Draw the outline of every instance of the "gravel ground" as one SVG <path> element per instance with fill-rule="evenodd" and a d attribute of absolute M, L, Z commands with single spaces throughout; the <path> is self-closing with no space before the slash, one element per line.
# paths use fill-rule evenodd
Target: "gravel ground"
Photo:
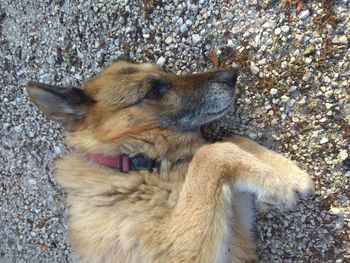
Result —
<path fill-rule="evenodd" d="M 99 72 L 104 65 L 121 55 L 127 55 L 139 61 L 157 62 L 173 72 L 182 73 L 239 65 L 243 69 L 238 85 L 237 108 L 232 110 L 225 118 L 205 128 L 205 134 L 214 139 L 233 134 L 246 135 L 294 159 L 314 177 L 317 190 L 315 197 L 300 202 L 292 212 L 272 211 L 260 214 L 256 232 L 261 262 L 350 262 L 350 143 L 350 103 L 349 99 L 350 79 L 350 1 L 272 0 L 236 0 L 162 1 L 158 0 L 132 1 L 125 0 L 113 1 L 54 0 L 30 1 L 0 0 L 0 165 L 0 262 L 74 262 L 66 236 L 67 215 L 64 192 L 57 186 L 53 174 L 53 161 L 67 151 L 60 126 L 48 120 L 29 103 L 24 87 L 28 79 L 64 85 L 79 85 L 82 81 Z"/>

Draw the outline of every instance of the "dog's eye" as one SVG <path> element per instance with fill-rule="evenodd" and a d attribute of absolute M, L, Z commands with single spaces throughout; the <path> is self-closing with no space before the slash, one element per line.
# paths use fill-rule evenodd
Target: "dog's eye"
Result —
<path fill-rule="evenodd" d="M 161 97 L 160 93 L 156 88 L 152 87 L 153 88 L 149 89 L 145 96 L 146 99 L 157 99 Z"/>
<path fill-rule="evenodd" d="M 153 100 L 161 98 L 165 93 L 167 88 L 167 84 L 163 81 L 160 79 L 152 79 L 151 82 L 151 86 L 149 90 L 147 92 L 145 96 L 146 99 L 153 99 Z"/>

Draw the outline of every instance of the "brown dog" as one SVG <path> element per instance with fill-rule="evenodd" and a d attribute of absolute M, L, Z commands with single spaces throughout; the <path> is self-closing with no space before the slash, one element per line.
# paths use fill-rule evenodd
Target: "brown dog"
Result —
<path fill-rule="evenodd" d="M 28 92 L 33 102 L 52 119 L 62 122 L 68 129 L 68 141 L 77 150 L 57 162 L 57 179 L 67 192 L 70 211 L 70 238 L 74 250 L 82 262 L 168 263 L 244 262 L 255 260 L 256 255 L 251 235 L 253 216 L 251 196 L 255 194 L 257 201 L 285 208 L 295 203 L 295 191 L 306 193 L 313 190 L 313 184 L 309 176 L 289 160 L 245 138 L 235 137 L 220 143 L 206 144 L 198 128 L 205 124 L 224 115 L 232 103 L 237 75 L 236 70 L 215 71 L 199 74 L 180 76 L 166 72 L 156 65 L 119 60 L 108 67 L 99 75 L 86 83 L 82 89 L 64 89 L 33 82 L 28 83 Z"/>

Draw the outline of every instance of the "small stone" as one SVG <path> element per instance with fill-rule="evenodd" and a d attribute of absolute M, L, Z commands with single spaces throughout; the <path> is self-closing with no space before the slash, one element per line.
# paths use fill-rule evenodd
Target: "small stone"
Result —
<path fill-rule="evenodd" d="M 289 32 L 290 29 L 289 26 L 285 26 L 287 25 L 281 27 L 282 32 L 286 33 Z"/>
<path fill-rule="evenodd" d="M 330 211 L 332 214 L 336 214 L 336 215 L 341 213 L 341 211 L 338 207 L 334 207 L 332 206 L 330 210 Z"/>
<path fill-rule="evenodd" d="M 344 35 L 340 36 L 335 36 L 332 41 L 334 44 L 342 44 L 346 45 L 348 44 L 348 40 L 346 36 Z"/>
<path fill-rule="evenodd" d="M 320 140 L 320 144 L 324 144 L 328 142 L 329 142 L 328 138 L 324 137 Z"/>
<path fill-rule="evenodd" d="M 271 39 L 267 39 L 266 44 L 268 46 L 269 46 L 273 44 L 273 40 Z"/>
<path fill-rule="evenodd" d="M 296 101 L 295 99 L 291 99 L 288 103 L 289 108 L 290 107 L 293 107 Z"/>
<path fill-rule="evenodd" d="M 304 55 L 306 56 L 314 54 L 315 52 L 316 51 L 314 46 L 311 46 L 307 48 L 304 50 Z"/>
<path fill-rule="evenodd" d="M 284 102 L 284 103 L 289 101 L 290 99 L 288 96 L 284 95 L 281 97 L 281 101 Z"/>
<path fill-rule="evenodd" d="M 166 44 L 169 45 L 173 42 L 173 38 L 169 36 L 169 37 L 166 38 L 165 41 Z"/>
<path fill-rule="evenodd" d="M 266 29 L 273 28 L 275 26 L 275 22 L 271 21 L 269 21 L 265 22 L 262 26 L 262 28 Z"/>
<path fill-rule="evenodd" d="M 258 135 L 255 133 L 253 132 L 248 135 L 250 138 L 250 139 L 254 140 L 257 139 Z"/>
<path fill-rule="evenodd" d="M 331 80 L 328 76 L 324 76 L 323 81 L 327 84 L 328 84 L 332 81 Z"/>
<path fill-rule="evenodd" d="M 341 150 L 338 155 L 338 159 L 341 161 L 343 161 L 347 159 L 348 157 L 349 156 L 347 151 L 345 150 Z"/>
<path fill-rule="evenodd" d="M 340 76 L 345 77 L 349 77 L 350 75 L 350 70 L 346 71 L 340 74 Z"/>
<path fill-rule="evenodd" d="M 19 125 L 20 126 L 15 126 L 14 129 L 16 133 L 20 133 L 22 131 L 22 127 Z"/>
<path fill-rule="evenodd" d="M 83 58 L 84 60 L 84 56 L 82 52 L 77 48 L 77 50 L 76 48 L 78 58 L 82 60 Z"/>
<path fill-rule="evenodd" d="M 277 119 L 273 119 L 271 122 L 272 125 L 277 125 L 278 124 L 278 120 Z"/>
<path fill-rule="evenodd" d="M 305 81 L 305 82 L 309 81 L 312 75 L 311 72 L 306 72 L 304 76 L 303 77 L 303 81 Z"/>
<path fill-rule="evenodd" d="M 233 39 L 229 39 L 227 43 L 227 46 L 230 47 L 234 47 L 235 46 L 233 41 L 231 40 Z"/>
<path fill-rule="evenodd" d="M 306 10 L 301 11 L 298 16 L 300 20 L 301 19 L 305 19 L 310 16 L 310 12 L 307 8 Z"/>
<path fill-rule="evenodd" d="M 303 97 L 302 98 L 299 102 L 298 104 L 303 105 L 307 104 L 306 103 L 306 99 L 307 98 Z"/>
<path fill-rule="evenodd" d="M 54 65 L 55 63 L 56 62 L 54 57 L 53 56 L 49 56 L 47 60 L 47 61 L 50 65 Z"/>
<path fill-rule="evenodd" d="M 199 44 L 197 43 L 201 42 L 202 38 L 201 36 L 197 34 L 193 34 L 192 37 L 192 42 L 195 44 Z"/>
<path fill-rule="evenodd" d="M 330 103 L 326 103 L 325 105 L 327 110 L 331 109 L 333 106 L 334 105 Z"/>
<path fill-rule="evenodd" d="M 186 33 L 188 31 L 188 27 L 187 24 L 182 24 L 180 27 L 180 32 L 182 33 Z"/>
<path fill-rule="evenodd" d="M 281 68 L 284 69 L 286 69 L 288 66 L 288 62 L 287 61 L 283 61 L 281 64 Z"/>
<path fill-rule="evenodd" d="M 299 49 L 296 49 L 293 53 L 294 56 L 300 56 L 301 53 Z"/>
<path fill-rule="evenodd" d="M 287 118 L 287 115 L 284 111 L 281 115 L 281 119 L 284 120 Z"/>
<path fill-rule="evenodd" d="M 41 82 L 46 82 L 50 81 L 51 78 L 49 74 L 44 74 L 39 77 L 39 78 Z"/>
<path fill-rule="evenodd" d="M 155 38 L 156 42 L 159 43 L 160 43 L 161 39 L 161 37 L 156 35 Z"/>
<path fill-rule="evenodd" d="M 288 91 L 291 93 L 297 90 L 297 86 L 291 86 Z"/>
<path fill-rule="evenodd" d="M 274 88 L 273 87 L 270 91 L 271 96 L 272 95 L 276 95 L 278 92 L 278 90 Z"/>
<path fill-rule="evenodd" d="M 276 36 L 277 35 L 281 34 L 281 28 L 276 28 L 274 32 Z"/>
<path fill-rule="evenodd" d="M 306 64 L 310 64 L 312 62 L 312 58 L 311 57 L 307 57 L 306 59 L 305 57 L 305 62 Z"/>
<path fill-rule="evenodd" d="M 63 152 L 61 148 L 59 146 L 55 145 L 54 148 L 54 152 L 59 155 L 61 155 Z"/>
<path fill-rule="evenodd" d="M 230 20 L 235 16 L 230 12 L 226 12 L 225 17 L 226 19 Z"/>
<path fill-rule="evenodd" d="M 256 66 L 254 62 L 251 62 L 250 68 L 252 73 L 255 75 L 257 75 L 258 74 L 260 70 L 258 66 Z"/>
<path fill-rule="evenodd" d="M 165 63 L 166 62 L 166 58 L 162 56 L 160 57 L 159 57 L 156 63 L 157 64 L 161 66 L 163 66 Z"/>

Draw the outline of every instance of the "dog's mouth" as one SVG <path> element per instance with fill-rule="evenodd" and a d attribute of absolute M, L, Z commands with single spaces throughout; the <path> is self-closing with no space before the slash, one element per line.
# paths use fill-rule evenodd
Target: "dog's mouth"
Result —
<path fill-rule="evenodd" d="M 229 105 L 225 108 L 221 110 L 214 112 L 209 112 L 205 114 L 209 117 L 210 117 L 214 118 L 215 119 L 213 120 L 218 119 L 224 116 L 229 110 L 231 106 L 231 104 Z"/>
<path fill-rule="evenodd" d="M 201 75 L 197 75 L 198 81 L 197 86 L 188 88 L 187 85 L 184 90 L 179 89 L 171 91 L 165 95 L 165 100 L 164 106 L 158 117 L 160 126 L 180 131 L 197 131 L 204 125 L 223 117 L 231 107 L 235 96 L 235 84 L 238 76 L 238 72 L 234 70 L 226 70 L 224 71 L 220 71 L 214 74 L 208 79 L 201 80 Z M 168 100 L 166 100 L 167 98 L 172 98 Z"/>
<path fill-rule="evenodd" d="M 199 131 L 200 127 L 211 122 L 221 118 L 226 115 L 229 110 L 232 106 L 234 97 L 234 92 L 232 88 L 231 89 L 221 93 L 222 96 L 214 96 L 206 99 L 199 102 L 193 102 L 192 107 L 187 110 L 185 110 L 180 114 L 176 116 L 169 116 L 163 115 L 162 122 L 171 125 L 167 127 L 181 131 Z"/>

